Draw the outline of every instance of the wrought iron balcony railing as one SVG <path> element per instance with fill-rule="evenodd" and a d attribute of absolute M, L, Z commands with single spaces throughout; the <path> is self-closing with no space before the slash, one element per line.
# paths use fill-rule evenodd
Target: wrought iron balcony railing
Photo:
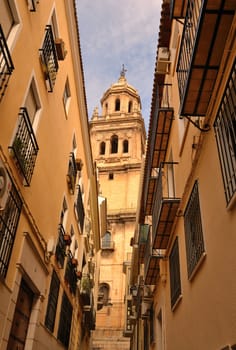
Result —
<path fill-rule="evenodd" d="M 59 224 L 58 229 L 58 241 L 56 247 L 56 254 L 55 252 L 56 259 L 60 268 L 63 268 L 64 264 L 65 257 L 66 255 L 66 250 L 67 242 L 64 238 L 66 234 L 64 228 L 62 224 Z"/>
<path fill-rule="evenodd" d="M 65 276 L 65 281 L 68 283 L 71 293 L 75 295 L 76 293 L 77 284 L 78 278 L 76 272 L 76 266 L 73 262 L 73 258 L 74 259 L 71 253 L 69 253 L 66 267 Z"/>
<path fill-rule="evenodd" d="M 147 240 L 146 246 L 144 260 L 144 284 L 147 285 L 155 285 L 157 281 L 157 279 L 159 275 L 160 269 L 159 264 L 160 258 L 163 258 L 161 250 L 153 248 L 151 231 L 149 231 L 148 242 Z"/>
<path fill-rule="evenodd" d="M 55 43 L 52 29 L 51 25 L 47 25 L 46 28 L 45 39 L 44 37 L 43 47 L 39 50 L 40 54 L 41 63 L 45 81 L 47 86 L 48 92 L 52 92 L 55 84 L 56 76 L 58 69 L 58 60 L 57 56 Z"/>
<path fill-rule="evenodd" d="M 69 190 L 71 194 L 74 194 L 76 182 L 77 172 L 77 167 L 74 154 L 72 151 L 70 154 L 69 161 L 67 177 L 67 181 Z"/>
<path fill-rule="evenodd" d="M 180 115 L 187 116 L 205 116 L 207 111 L 214 87 L 228 35 L 234 16 L 236 8 L 236 2 L 228 0 L 224 1 L 196 0 L 190 0 L 186 1 L 178 0 L 172 0 L 172 10 L 173 14 L 185 14 L 185 19 L 177 67 L 177 72 L 180 96 Z"/>
<path fill-rule="evenodd" d="M 143 203 L 145 215 L 151 215 L 153 203 L 153 196 L 155 191 L 156 183 L 156 176 L 153 176 L 153 170 L 159 168 L 161 163 L 165 161 L 168 144 L 172 123 L 174 116 L 171 100 L 171 85 L 167 84 L 158 86 L 156 93 L 156 101 L 155 106 L 153 109 L 152 123 L 151 127 L 152 131 L 149 135 L 148 144 L 146 167 L 146 181 L 144 185 L 144 203 Z"/>
<path fill-rule="evenodd" d="M 152 216 L 152 236 L 153 248 L 162 249 L 166 249 L 167 247 L 172 230 L 173 223 L 178 209 L 179 208 L 180 198 L 176 197 L 175 190 L 174 177 L 174 173 L 173 166 L 177 163 L 167 162 L 163 163 L 163 167 L 160 167 L 158 176 L 156 189 L 154 195 L 154 200 Z"/>
<path fill-rule="evenodd" d="M 140 224 L 139 231 L 139 237 L 138 241 L 139 251 L 139 263 L 143 263 L 145 248 L 148 238 L 149 231 L 150 227 L 148 224 Z"/>
<path fill-rule="evenodd" d="M 14 67 L 5 37 L 3 31 L 1 24 L 0 25 L 0 101 L 1 101 L 5 93 L 6 88 L 7 88 L 10 77 L 14 69 Z"/>
<path fill-rule="evenodd" d="M 92 307 L 84 308 L 83 311 L 83 319 L 84 327 L 89 330 L 95 330 L 96 324 L 96 312 L 93 306 Z"/>
<path fill-rule="evenodd" d="M 86 275 L 83 275 L 81 280 L 80 287 L 80 294 L 83 305 L 84 306 L 89 306 L 93 305 L 92 285 L 92 284 L 89 274 L 84 274 Z"/>
<path fill-rule="evenodd" d="M 29 186 L 31 181 L 34 169 L 38 151 L 39 150 L 36 139 L 29 117 L 27 110 L 24 106 L 23 108 L 20 108 L 19 117 L 19 122 L 18 126 L 17 131 L 12 144 L 9 148 L 11 151 L 12 155 L 15 160 L 20 173 L 23 177 L 25 181 L 26 186 Z"/>

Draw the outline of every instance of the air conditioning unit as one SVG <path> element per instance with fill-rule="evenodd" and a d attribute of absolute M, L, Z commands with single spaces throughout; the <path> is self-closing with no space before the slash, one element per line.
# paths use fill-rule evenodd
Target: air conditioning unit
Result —
<path fill-rule="evenodd" d="M 8 199 L 12 184 L 11 185 L 11 181 L 6 169 L 3 163 L 0 158 L 0 210 L 4 210 Z"/>
<path fill-rule="evenodd" d="M 58 60 L 64 60 L 66 56 L 67 52 L 65 49 L 65 44 L 63 40 L 61 38 L 57 38 L 56 40 L 55 38 L 55 44 Z"/>
<path fill-rule="evenodd" d="M 170 55 L 169 49 L 166 47 L 159 47 L 158 50 L 157 62 L 156 71 L 159 74 L 167 74 L 169 71 L 169 66 L 171 62 L 169 59 Z"/>

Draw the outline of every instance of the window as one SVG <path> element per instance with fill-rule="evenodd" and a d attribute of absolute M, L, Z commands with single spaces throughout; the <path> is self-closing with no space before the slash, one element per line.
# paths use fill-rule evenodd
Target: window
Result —
<path fill-rule="evenodd" d="M 12 182 L 8 198 L 4 209 L 0 211 L 0 277 L 4 278 L 6 277 L 10 260 L 13 246 L 19 220 L 22 207 L 22 202 L 15 187 Z"/>
<path fill-rule="evenodd" d="M 220 159 L 222 174 L 224 185 L 224 190 L 227 204 L 229 204 L 234 195 L 236 191 L 236 174 L 235 170 L 236 166 L 236 60 L 235 60 L 220 106 L 217 115 L 214 125 L 219 157 Z"/>
<path fill-rule="evenodd" d="M 38 93 L 37 92 L 36 84 L 34 79 L 33 79 L 30 85 L 30 87 L 26 98 L 25 105 L 25 106 L 27 110 L 30 122 L 33 127 L 37 124 L 37 116 L 41 106 Z"/>
<path fill-rule="evenodd" d="M 105 142 L 101 142 L 100 145 L 100 155 L 104 155 L 105 154 L 105 150 L 106 146 Z"/>
<path fill-rule="evenodd" d="M 178 300 L 181 294 L 181 289 L 180 270 L 179 255 L 178 236 L 175 240 L 174 245 L 173 245 L 169 260 L 170 268 L 170 280 L 171 300 L 171 307 L 173 308 Z"/>
<path fill-rule="evenodd" d="M 64 91 L 63 94 L 63 100 L 64 108 L 67 115 L 68 113 L 71 97 L 71 95 L 70 88 L 68 78 L 67 79 L 65 85 Z"/>
<path fill-rule="evenodd" d="M 14 24 L 14 18 L 11 7 L 9 3 L 9 0 L 1 0 L 0 3 L 0 22 L 2 26 L 3 31 L 6 38 L 7 38 Z"/>
<path fill-rule="evenodd" d="M 118 137 L 117 135 L 113 135 L 111 139 L 111 153 L 113 154 L 118 152 Z"/>
<path fill-rule="evenodd" d="M 128 113 L 131 113 L 132 111 L 132 101 L 129 101 L 128 108 Z"/>
<path fill-rule="evenodd" d="M 123 153 L 128 153 L 129 149 L 129 144 L 128 140 L 124 140 L 123 143 Z"/>
<path fill-rule="evenodd" d="M 196 181 L 189 199 L 186 210 L 184 214 L 184 218 L 185 236 L 186 242 L 187 258 L 188 278 L 191 278 L 196 267 L 201 260 L 204 255 L 205 250 L 204 246 L 201 216 L 199 199 L 198 186 L 198 182 Z"/>
<path fill-rule="evenodd" d="M 63 294 L 61 307 L 60 318 L 59 326 L 58 331 L 58 338 L 66 348 L 69 344 L 70 332 L 72 316 L 72 306 L 65 292 Z"/>
<path fill-rule="evenodd" d="M 55 271 L 53 271 L 51 281 L 49 293 L 48 297 L 48 301 L 46 314 L 45 321 L 45 326 L 52 332 L 54 331 L 54 327 L 56 314 L 58 298 L 59 290 L 60 286 L 60 282 L 58 277 Z"/>
<path fill-rule="evenodd" d="M 113 250 L 114 249 L 114 245 L 112 240 L 111 239 L 111 234 L 108 230 L 103 237 L 102 240 L 102 249 L 109 249 Z"/>
<path fill-rule="evenodd" d="M 110 299 L 109 297 L 110 289 L 109 285 L 106 283 L 101 283 L 99 286 L 99 302 L 106 306 L 107 306 Z"/>
<path fill-rule="evenodd" d="M 116 99 L 115 104 L 115 111 L 120 111 L 120 99 Z"/>
<path fill-rule="evenodd" d="M 17 11 L 15 5 L 15 1 L 9 0 L 1 0 L 0 3 L 0 21 L 3 31 L 5 38 L 9 38 L 11 31 L 15 25 L 16 25 L 19 23 L 19 19 L 17 13 Z"/>
<path fill-rule="evenodd" d="M 113 173 L 109 173 L 109 177 L 108 175 L 109 180 L 113 180 L 114 178 L 114 174 Z"/>

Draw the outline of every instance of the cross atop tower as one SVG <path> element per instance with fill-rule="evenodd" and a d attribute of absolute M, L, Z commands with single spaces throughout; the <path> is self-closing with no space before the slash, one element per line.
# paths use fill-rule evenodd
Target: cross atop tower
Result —
<path fill-rule="evenodd" d="M 127 68 L 126 70 L 123 63 L 122 65 L 122 68 L 120 74 L 121 77 L 125 77 L 125 73 L 127 72 Z"/>

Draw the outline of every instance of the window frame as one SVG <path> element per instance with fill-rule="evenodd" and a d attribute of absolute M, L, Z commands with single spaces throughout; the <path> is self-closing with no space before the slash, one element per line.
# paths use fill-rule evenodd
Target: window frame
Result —
<path fill-rule="evenodd" d="M 236 58 L 232 67 L 218 111 L 216 117 L 214 124 L 214 128 L 216 140 L 221 168 L 222 178 L 223 178 L 224 190 L 226 202 L 229 207 L 234 200 L 236 196 L 236 175 L 235 171 L 236 165 L 236 108 L 235 110 L 236 102 Z"/>

